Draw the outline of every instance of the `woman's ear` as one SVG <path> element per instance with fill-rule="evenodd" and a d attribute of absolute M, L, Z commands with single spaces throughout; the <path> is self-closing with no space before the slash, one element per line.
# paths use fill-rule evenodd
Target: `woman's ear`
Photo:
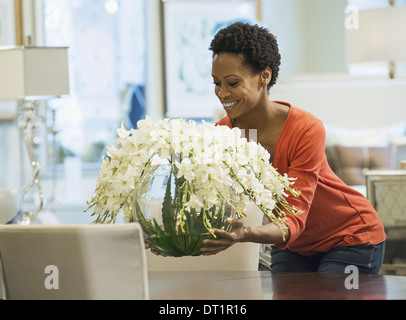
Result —
<path fill-rule="evenodd" d="M 263 84 L 263 85 L 268 86 L 269 82 L 270 83 L 272 76 L 272 70 L 268 67 L 263 71 L 261 73 L 261 80 Z"/>

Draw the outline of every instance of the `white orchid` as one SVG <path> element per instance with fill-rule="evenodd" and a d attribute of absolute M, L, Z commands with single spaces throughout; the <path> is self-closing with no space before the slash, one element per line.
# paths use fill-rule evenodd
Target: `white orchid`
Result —
<path fill-rule="evenodd" d="M 95 192 L 89 204 L 89 209 L 93 207 L 96 223 L 114 222 L 117 214 L 123 211 L 128 222 L 135 221 L 133 201 L 144 203 L 151 177 L 160 165 L 167 164 L 176 170 L 176 179 L 183 181 L 184 195 L 181 209 L 177 215 L 177 226 L 183 229 L 191 212 L 212 214 L 211 209 L 225 201 L 235 212 L 238 218 L 244 217 L 244 212 L 248 201 L 253 201 L 272 222 L 286 221 L 286 212 L 294 214 L 301 213 L 289 206 L 286 200 L 287 190 L 296 197 L 300 194 L 292 188 L 294 180 L 278 173 L 271 165 L 269 152 L 260 145 L 241 136 L 241 130 L 204 123 L 198 125 L 194 122 L 181 119 L 166 119 L 154 121 L 149 117 L 138 122 L 138 130 L 125 130 L 123 123 L 117 131 L 118 136 L 116 146 L 107 147 L 107 156 L 103 161 Z M 205 218 L 204 222 L 208 229 L 212 229 L 209 220 Z M 282 203 L 284 210 L 278 207 Z"/>

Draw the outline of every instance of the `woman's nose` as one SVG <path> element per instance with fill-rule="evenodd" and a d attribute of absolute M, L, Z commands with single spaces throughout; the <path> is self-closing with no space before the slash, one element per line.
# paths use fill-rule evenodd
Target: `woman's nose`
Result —
<path fill-rule="evenodd" d="M 220 87 L 222 88 L 219 88 L 217 92 L 217 96 L 221 99 L 223 99 L 227 97 L 229 94 L 230 96 L 230 91 L 224 87 Z"/>

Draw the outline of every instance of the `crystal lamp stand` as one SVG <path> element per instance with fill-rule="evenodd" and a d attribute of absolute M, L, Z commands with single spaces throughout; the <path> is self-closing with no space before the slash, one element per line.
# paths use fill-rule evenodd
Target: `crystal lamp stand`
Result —
<path fill-rule="evenodd" d="M 44 199 L 44 195 L 40 180 L 40 163 L 36 160 L 34 148 L 36 143 L 35 128 L 38 117 L 38 111 L 39 101 L 22 100 L 19 104 L 18 111 L 18 125 L 22 133 L 25 149 L 27 153 L 33 173 L 29 182 L 22 190 L 22 200 L 32 188 L 38 194 L 38 209 L 31 211 L 24 210 L 22 224 L 30 224 L 32 220 L 34 220 L 43 207 Z M 24 163 L 23 149 L 21 151 L 21 163 Z"/>

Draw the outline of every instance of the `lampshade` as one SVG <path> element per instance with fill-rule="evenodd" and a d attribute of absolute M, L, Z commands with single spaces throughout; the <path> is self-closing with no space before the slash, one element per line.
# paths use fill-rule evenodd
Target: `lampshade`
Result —
<path fill-rule="evenodd" d="M 0 47 L 0 100 L 14 100 L 23 99 L 32 96 L 59 96 L 69 94 L 69 83 L 68 56 L 66 47 Z"/>
<path fill-rule="evenodd" d="M 355 29 L 347 30 L 347 63 L 370 62 L 377 62 L 381 61 L 402 63 L 406 61 L 406 7 L 387 7 L 389 8 L 359 11 L 359 28 Z"/>

